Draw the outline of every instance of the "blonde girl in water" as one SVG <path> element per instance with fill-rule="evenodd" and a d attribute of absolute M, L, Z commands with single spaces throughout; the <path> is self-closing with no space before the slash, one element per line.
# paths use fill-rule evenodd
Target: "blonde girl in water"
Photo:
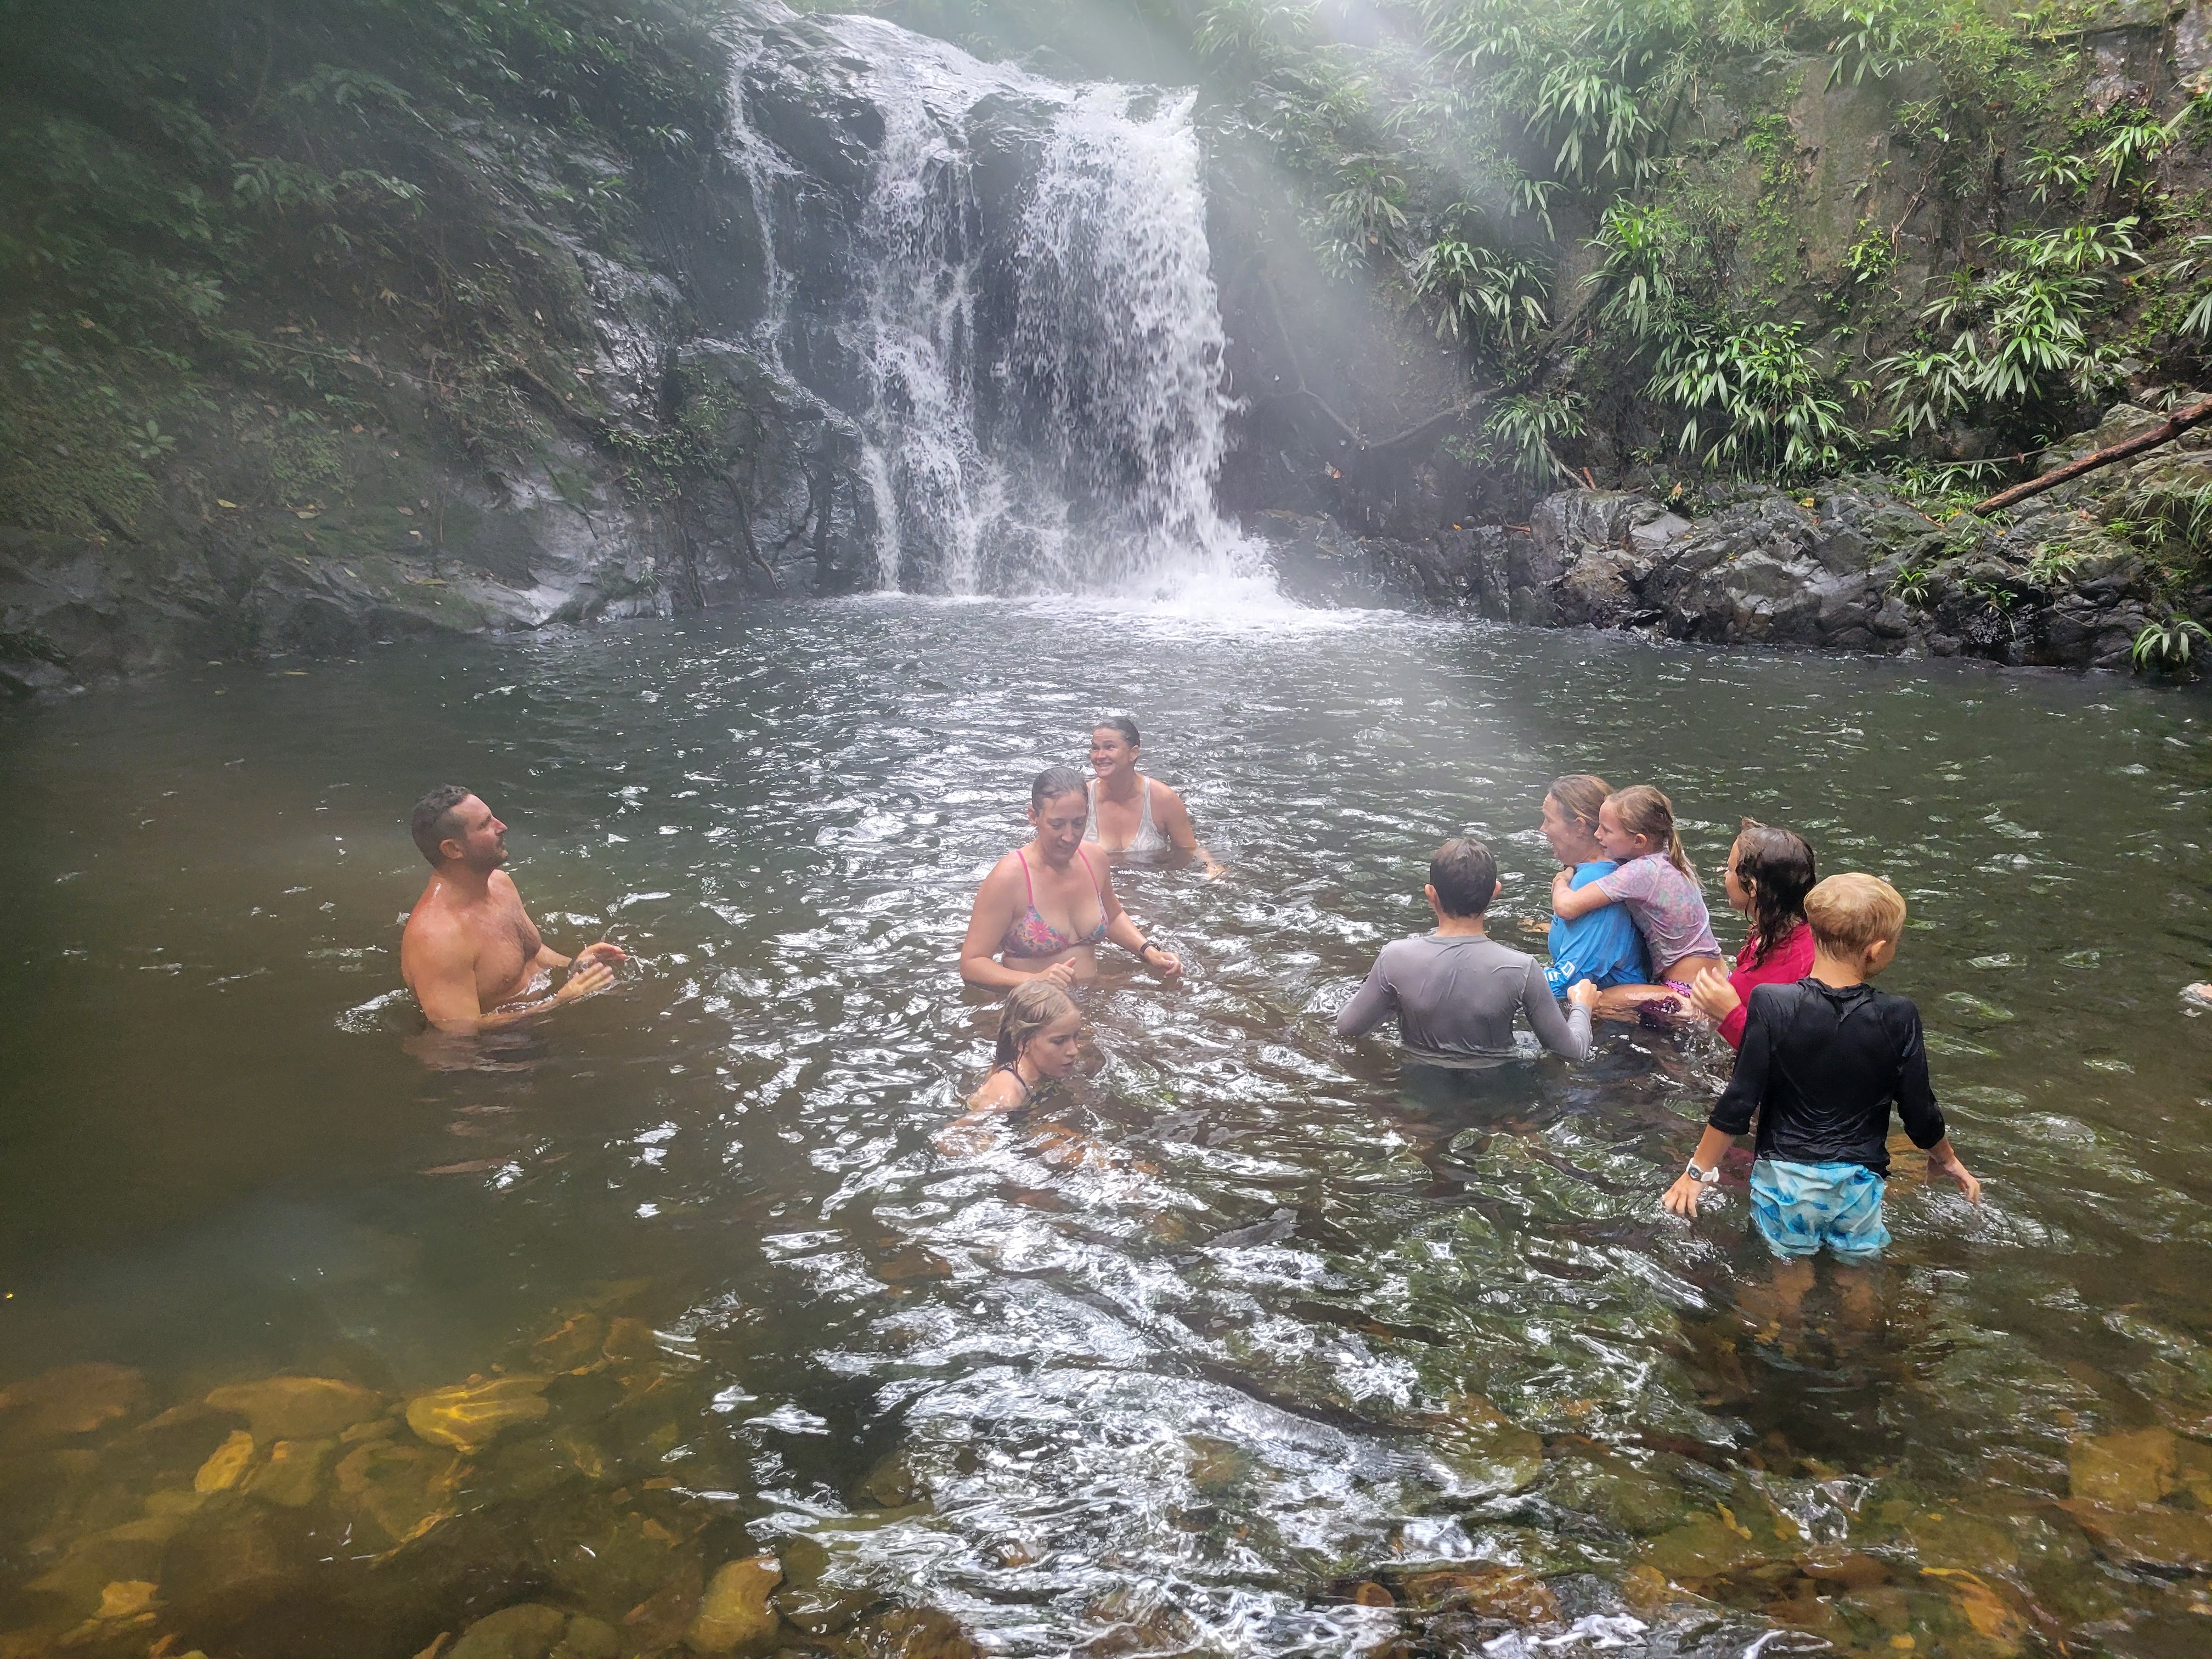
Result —
<path fill-rule="evenodd" d="M 1553 899 L 1555 913 L 1568 922 L 1616 902 L 1626 908 L 1646 944 L 1657 985 L 1619 985 L 1602 992 L 1598 1012 L 1602 1015 L 1667 1022 L 1688 1012 L 1697 976 L 1708 968 L 1724 975 L 1726 969 L 1696 873 L 1681 844 L 1670 799 L 1651 786 L 1632 786 L 1608 795 L 1600 809 L 1595 839 L 1605 857 L 1616 861 L 1618 868 L 1578 889 L 1571 885 L 1572 872 L 1563 869 L 1553 880 Z"/>
<path fill-rule="evenodd" d="M 1001 1015 L 994 1066 L 985 1081 L 967 1103 L 973 1112 L 1008 1111 L 1025 1105 L 1072 1073 L 1079 1054 L 1082 1029 L 1080 1014 L 1072 997 L 1056 983 L 1044 978 L 1032 978 L 1009 994 Z"/>
<path fill-rule="evenodd" d="M 1172 853 L 1195 857 L 1211 880 L 1224 873 L 1223 867 L 1197 840 L 1188 811 L 1177 791 L 1137 770 L 1140 738 L 1136 723 L 1125 714 L 1103 717 L 1092 728 L 1089 757 L 1095 776 L 1087 787 L 1089 811 L 1084 839 L 1111 854 Z"/>

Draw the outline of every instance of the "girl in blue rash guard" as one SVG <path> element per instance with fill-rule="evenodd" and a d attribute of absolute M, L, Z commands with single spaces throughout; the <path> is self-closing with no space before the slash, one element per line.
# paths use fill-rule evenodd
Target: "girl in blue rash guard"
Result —
<path fill-rule="evenodd" d="M 1545 975 L 1556 997 L 1575 981 L 1588 977 L 1601 988 L 1649 982 L 1650 971 L 1645 944 L 1626 906 L 1611 905 L 1571 921 L 1554 917 L 1547 944 L 1553 961 Z M 1604 780 L 1584 774 L 1555 779 L 1543 799 L 1541 828 L 1559 864 L 1573 872 L 1572 885 L 1578 889 L 1613 872 L 1618 866 L 1605 856 L 1595 836 L 1600 808 L 1611 790 Z"/>

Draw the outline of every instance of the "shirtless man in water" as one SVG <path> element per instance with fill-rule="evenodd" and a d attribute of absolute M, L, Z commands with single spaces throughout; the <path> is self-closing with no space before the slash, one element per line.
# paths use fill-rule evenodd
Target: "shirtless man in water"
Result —
<path fill-rule="evenodd" d="M 435 871 L 407 921 L 400 949 L 403 975 L 430 1023 L 443 1031 L 466 1033 L 498 1029 L 604 988 L 613 981 L 611 963 L 624 959 L 625 952 L 603 940 L 569 958 L 550 950 L 526 912 L 514 884 L 499 867 L 506 861 L 505 826 L 478 797 L 456 785 L 434 788 L 414 808 L 410 820 L 413 839 Z M 559 990 L 529 1002 L 508 1006 L 538 969 L 568 969 Z"/>

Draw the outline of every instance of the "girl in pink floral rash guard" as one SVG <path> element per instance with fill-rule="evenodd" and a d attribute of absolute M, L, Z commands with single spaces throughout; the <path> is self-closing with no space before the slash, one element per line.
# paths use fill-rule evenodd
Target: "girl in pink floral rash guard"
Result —
<path fill-rule="evenodd" d="M 1609 795 L 1600 811 L 1596 839 L 1607 857 L 1618 861 L 1620 868 L 1578 890 L 1570 886 L 1566 872 L 1553 882 L 1553 908 L 1568 921 L 1613 902 L 1625 906 L 1645 939 L 1659 985 L 1612 987 L 1601 997 L 1599 1012 L 1623 1018 L 1645 1011 L 1653 1000 L 1664 1000 L 1663 1015 L 1678 1013 L 1688 1004 L 1696 975 L 1706 966 L 1726 971 L 1698 880 L 1676 831 L 1671 803 L 1661 791 L 1649 786 L 1633 786 Z"/>

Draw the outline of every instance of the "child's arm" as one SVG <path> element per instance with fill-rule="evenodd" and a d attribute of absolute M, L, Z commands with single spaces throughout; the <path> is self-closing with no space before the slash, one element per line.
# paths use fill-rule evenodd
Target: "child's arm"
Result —
<path fill-rule="evenodd" d="M 1966 1167 L 1948 1138 L 1947 1125 L 1933 1092 L 1922 1028 L 1915 1009 L 1899 1071 L 1897 1102 L 1899 1116 L 1912 1143 L 1927 1153 L 1929 1167 L 1959 1184 L 1970 1203 L 1979 1203 L 1980 1183 Z"/>
<path fill-rule="evenodd" d="M 1571 921 L 1617 902 L 1601 890 L 1605 877 L 1578 889 L 1571 887 L 1572 870 L 1562 869 L 1554 878 L 1552 890 L 1553 907 L 1556 915 Z"/>
<path fill-rule="evenodd" d="M 1662 1206 L 1669 1212 L 1685 1219 L 1694 1218 L 1706 1183 L 1685 1170 L 1662 1195 Z M 1719 1162 L 1735 1139 L 1735 1135 L 1708 1123 L 1692 1160 L 1701 1170 L 1717 1171 Z"/>
<path fill-rule="evenodd" d="M 1936 1146 L 1926 1149 L 1929 1166 L 1958 1183 L 1970 1203 L 1979 1205 L 1981 1184 L 1966 1168 L 1948 1139 L 1948 1135 Z"/>
<path fill-rule="evenodd" d="M 1729 1083 L 1715 1104 L 1692 1162 L 1703 1171 L 1717 1171 L 1720 1159 L 1735 1138 L 1749 1129 L 1766 1093 L 1770 1039 L 1755 997 L 1746 1024 L 1743 1045 L 1738 1052 Z M 1669 1212 L 1686 1219 L 1694 1218 L 1705 1186 L 1710 1184 L 1685 1170 L 1662 1194 L 1662 1204 Z"/>

